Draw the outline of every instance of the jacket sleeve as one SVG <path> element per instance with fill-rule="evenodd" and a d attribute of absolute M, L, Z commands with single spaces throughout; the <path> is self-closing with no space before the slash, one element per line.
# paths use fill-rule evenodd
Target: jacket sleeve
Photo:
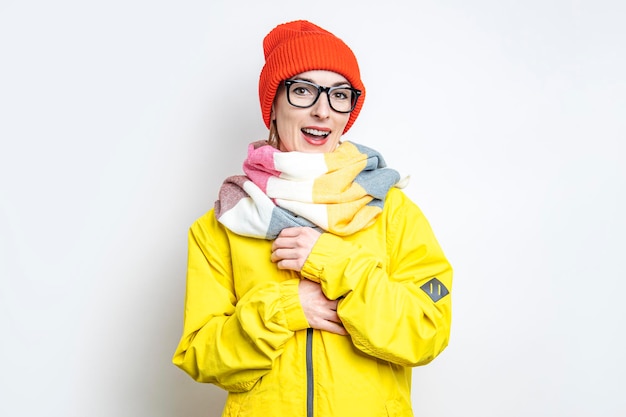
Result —
<path fill-rule="evenodd" d="M 268 282 L 255 286 L 238 300 L 234 287 L 230 247 L 227 233 L 211 211 L 190 228 L 189 235 L 187 281 L 184 317 L 183 334 L 173 358 L 173 363 L 199 382 L 209 382 L 231 392 L 249 391 L 255 383 L 271 369 L 276 358 L 282 353 L 284 345 L 294 332 L 309 327 L 299 302 L 298 287 L 299 279 L 291 279 L 281 282 Z"/>
<path fill-rule="evenodd" d="M 398 190 L 392 190 L 388 196 L 384 213 L 385 231 L 379 238 L 386 239 L 387 253 L 375 253 L 361 246 L 358 239 L 352 241 L 327 233 L 322 234 L 305 263 L 302 273 L 304 277 L 321 283 L 324 292 L 329 299 L 341 299 L 338 306 L 338 313 L 355 346 L 360 350 L 375 357 L 404 366 L 423 365 L 433 360 L 448 344 L 451 322 L 451 298 L 452 270 L 435 237 L 427 220 L 417 206 Z"/>

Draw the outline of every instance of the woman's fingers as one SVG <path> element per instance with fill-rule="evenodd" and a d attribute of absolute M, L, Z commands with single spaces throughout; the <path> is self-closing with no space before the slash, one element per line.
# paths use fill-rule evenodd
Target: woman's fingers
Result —
<path fill-rule="evenodd" d="M 340 335 L 346 335 L 348 334 L 345 328 L 341 325 L 337 323 L 331 321 L 327 321 L 324 323 L 320 324 L 320 326 L 316 328 L 320 330 L 321 330 Z"/>
<path fill-rule="evenodd" d="M 279 235 L 272 244 L 271 262 L 277 263 L 279 269 L 289 269 L 300 272 L 302 268 L 318 239 L 321 234 L 317 231 L 308 227 L 292 227 L 283 229 Z"/>
<path fill-rule="evenodd" d="M 329 300 L 323 293 L 319 284 L 306 280 L 302 280 L 299 285 L 299 292 L 301 304 L 306 318 L 309 324 L 312 328 L 322 330 L 341 335 L 348 335 L 341 322 L 336 310 L 339 303 L 335 300 Z"/>

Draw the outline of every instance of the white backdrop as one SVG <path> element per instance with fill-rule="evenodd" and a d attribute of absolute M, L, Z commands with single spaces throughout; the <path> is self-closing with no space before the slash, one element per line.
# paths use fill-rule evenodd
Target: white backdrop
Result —
<path fill-rule="evenodd" d="M 368 93 L 363 112 L 346 138 L 379 148 L 390 165 L 413 175 L 407 193 L 423 208 L 455 269 L 453 334 L 449 348 L 431 365 L 415 369 L 413 399 L 417 417 L 626 416 L 625 266 L 626 202 L 626 3 L 620 0 L 434 1 L 215 1 L 184 0 L 0 1 L 0 359 L 0 416 L 120 417 L 219 416 L 225 394 L 213 386 L 197 384 L 170 363 L 182 329 L 187 227 L 212 205 L 223 177 L 239 173 L 247 142 L 266 137 L 258 106 L 257 83 L 262 61 L 261 39 L 275 24 L 304 17 L 340 35 L 357 53 Z"/>

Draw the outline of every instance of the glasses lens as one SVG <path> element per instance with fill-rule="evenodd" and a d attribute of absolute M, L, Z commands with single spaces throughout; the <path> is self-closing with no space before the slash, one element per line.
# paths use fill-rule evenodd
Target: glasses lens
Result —
<path fill-rule="evenodd" d="M 293 82 L 288 89 L 288 94 L 289 102 L 293 105 L 299 107 L 308 107 L 312 105 L 316 100 L 319 94 L 319 92 L 316 86 L 307 83 L 297 82 Z"/>
<path fill-rule="evenodd" d="M 335 111 L 340 112 L 350 112 L 353 108 L 356 101 L 357 96 L 355 92 L 350 88 L 334 88 L 329 91 L 329 97 L 331 106 Z"/>

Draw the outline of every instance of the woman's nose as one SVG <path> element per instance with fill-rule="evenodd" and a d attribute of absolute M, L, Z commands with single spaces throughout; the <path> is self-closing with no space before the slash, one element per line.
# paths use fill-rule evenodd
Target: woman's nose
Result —
<path fill-rule="evenodd" d="M 313 105 L 312 110 L 312 114 L 317 117 L 321 119 L 325 119 L 329 117 L 331 110 L 329 102 L 327 93 L 322 93 L 315 104 Z"/>

